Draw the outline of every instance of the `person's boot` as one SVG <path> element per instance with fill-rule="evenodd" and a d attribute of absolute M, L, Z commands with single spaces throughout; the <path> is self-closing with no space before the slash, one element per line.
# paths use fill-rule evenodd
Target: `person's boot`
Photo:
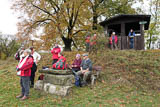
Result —
<path fill-rule="evenodd" d="M 24 96 L 21 94 L 17 96 L 15 97 L 17 98 L 22 98 Z"/>
<path fill-rule="evenodd" d="M 28 99 L 30 97 L 24 96 L 20 99 L 22 101 Z"/>

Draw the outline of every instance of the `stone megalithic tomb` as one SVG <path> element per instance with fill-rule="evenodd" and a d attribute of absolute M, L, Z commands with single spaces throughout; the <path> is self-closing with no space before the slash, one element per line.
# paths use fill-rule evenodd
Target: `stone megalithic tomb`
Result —
<path fill-rule="evenodd" d="M 43 80 L 39 80 L 35 83 L 34 88 L 40 90 L 41 90 L 47 93 L 52 94 L 63 96 L 65 96 L 71 92 L 71 88 L 73 87 L 75 79 L 74 80 L 74 75 L 73 75 L 71 70 L 63 70 L 47 69 L 46 69 L 39 70 L 39 73 L 43 73 L 44 74 L 44 78 Z"/>

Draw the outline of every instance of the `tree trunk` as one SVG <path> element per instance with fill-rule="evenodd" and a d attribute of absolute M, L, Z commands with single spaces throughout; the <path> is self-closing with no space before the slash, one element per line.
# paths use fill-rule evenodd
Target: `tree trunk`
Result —
<path fill-rule="evenodd" d="M 93 11 L 93 24 L 92 28 L 93 30 L 97 30 L 97 23 L 98 23 L 97 19 L 98 17 L 96 11 Z"/>
<path fill-rule="evenodd" d="M 62 38 L 62 39 L 64 43 L 65 47 L 64 46 L 64 51 L 71 51 L 71 47 L 72 39 L 67 38 L 63 37 Z"/>
<path fill-rule="evenodd" d="M 149 44 L 149 49 L 151 49 L 151 45 L 152 39 L 152 35 L 150 33 Z"/>

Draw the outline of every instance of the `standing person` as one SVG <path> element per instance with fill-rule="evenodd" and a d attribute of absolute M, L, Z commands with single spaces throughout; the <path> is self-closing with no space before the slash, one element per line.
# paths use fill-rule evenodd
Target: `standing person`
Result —
<path fill-rule="evenodd" d="M 86 44 L 86 52 L 89 52 L 90 48 L 90 37 L 91 39 L 90 35 L 88 35 L 85 40 Z"/>
<path fill-rule="evenodd" d="M 28 99 L 29 95 L 29 85 L 31 73 L 31 69 L 33 64 L 33 57 L 29 54 L 31 54 L 31 50 L 30 49 L 26 49 L 25 51 L 24 49 L 24 56 L 20 61 L 17 67 L 16 66 L 17 71 L 17 75 L 21 76 L 20 77 L 21 92 L 21 94 L 15 97 L 17 98 L 21 98 L 21 100 L 23 100 Z"/>
<path fill-rule="evenodd" d="M 53 61 L 52 64 L 56 63 L 58 60 L 58 53 L 62 52 L 61 51 L 61 50 L 57 43 L 56 42 L 55 46 L 51 51 L 51 52 L 53 56 L 52 57 Z"/>
<path fill-rule="evenodd" d="M 95 33 L 91 39 L 91 41 L 90 45 L 91 51 L 97 50 L 96 49 L 97 38 L 97 34 Z"/>
<path fill-rule="evenodd" d="M 30 87 L 33 88 L 34 84 L 35 73 L 37 70 L 37 65 L 41 58 L 40 54 L 37 53 L 33 47 L 30 47 L 31 53 L 31 54 L 33 57 L 34 61 L 33 65 L 31 69 L 31 73 L 30 80 L 31 82 Z"/>
<path fill-rule="evenodd" d="M 80 66 L 82 61 L 81 58 L 80 54 L 78 54 L 77 53 L 76 58 L 71 66 L 72 68 L 73 73 L 80 71 Z"/>
<path fill-rule="evenodd" d="M 116 34 L 115 36 L 115 32 L 112 32 L 110 39 L 110 43 L 112 51 L 114 49 L 118 49 L 117 46 L 118 39 Z"/>
<path fill-rule="evenodd" d="M 23 56 L 24 48 L 22 47 L 18 49 L 18 50 L 14 56 L 17 61 L 18 59 L 18 63 Z"/>
<path fill-rule="evenodd" d="M 81 70 L 76 73 L 76 75 L 80 76 L 83 75 L 83 79 L 82 83 L 83 87 L 85 85 L 87 85 L 87 81 L 86 83 L 87 78 L 92 72 L 92 62 L 89 58 L 87 53 L 83 54 L 83 59 L 81 64 L 80 67 Z"/>
<path fill-rule="evenodd" d="M 128 35 L 130 39 L 130 49 L 133 49 L 134 47 L 134 41 L 135 31 L 134 33 L 133 29 L 131 29 Z"/>

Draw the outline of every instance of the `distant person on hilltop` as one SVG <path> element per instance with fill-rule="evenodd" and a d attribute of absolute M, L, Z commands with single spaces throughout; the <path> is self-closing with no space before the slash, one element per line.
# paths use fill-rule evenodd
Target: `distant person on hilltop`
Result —
<path fill-rule="evenodd" d="M 90 49 L 91 51 L 96 50 L 97 37 L 97 36 L 96 32 L 91 39 L 90 45 Z"/>
<path fill-rule="evenodd" d="M 90 37 L 91 39 L 90 35 L 87 35 L 86 40 L 85 38 L 86 46 L 86 52 L 89 52 L 90 48 Z"/>
<path fill-rule="evenodd" d="M 117 48 L 118 38 L 116 34 L 115 36 L 115 32 L 112 32 L 110 39 L 109 37 L 110 45 L 112 50 L 115 49 L 119 49 Z"/>
<path fill-rule="evenodd" d="M 130 39 L 130 49 L 133 49 L 134 47 L 134 43 L 135 31 L 134 33 L 133 29 L 131 29 L 128 35 Z"/>
<path fill-rule="evenodd" d="M 33 57 L 31 55 L 31 51 L 30 49 L 26 49 L 25 51 L 24 49 L 24 55 L 16 68 L 17 72 L 17 75 L 20 76 L 21 93 L 20 95 L 16 96 L 16 98 L 21 98 L 21 100 L 25 100 L 29 98 L 29 89 L 30 89 L 29 85 L 31 73 L 31 69 L 34 61 L 33 62 Z"/>
<path fill-rule="evenodd" d="M 61 50 L 57 43 L 56 42 L 55 46 L 51 51 L 51 52 L 53 56 L 52 57 L 53 61 L 52 64 L 55 64 L 58 60 L 58 55 L 61 51 Z"/>

